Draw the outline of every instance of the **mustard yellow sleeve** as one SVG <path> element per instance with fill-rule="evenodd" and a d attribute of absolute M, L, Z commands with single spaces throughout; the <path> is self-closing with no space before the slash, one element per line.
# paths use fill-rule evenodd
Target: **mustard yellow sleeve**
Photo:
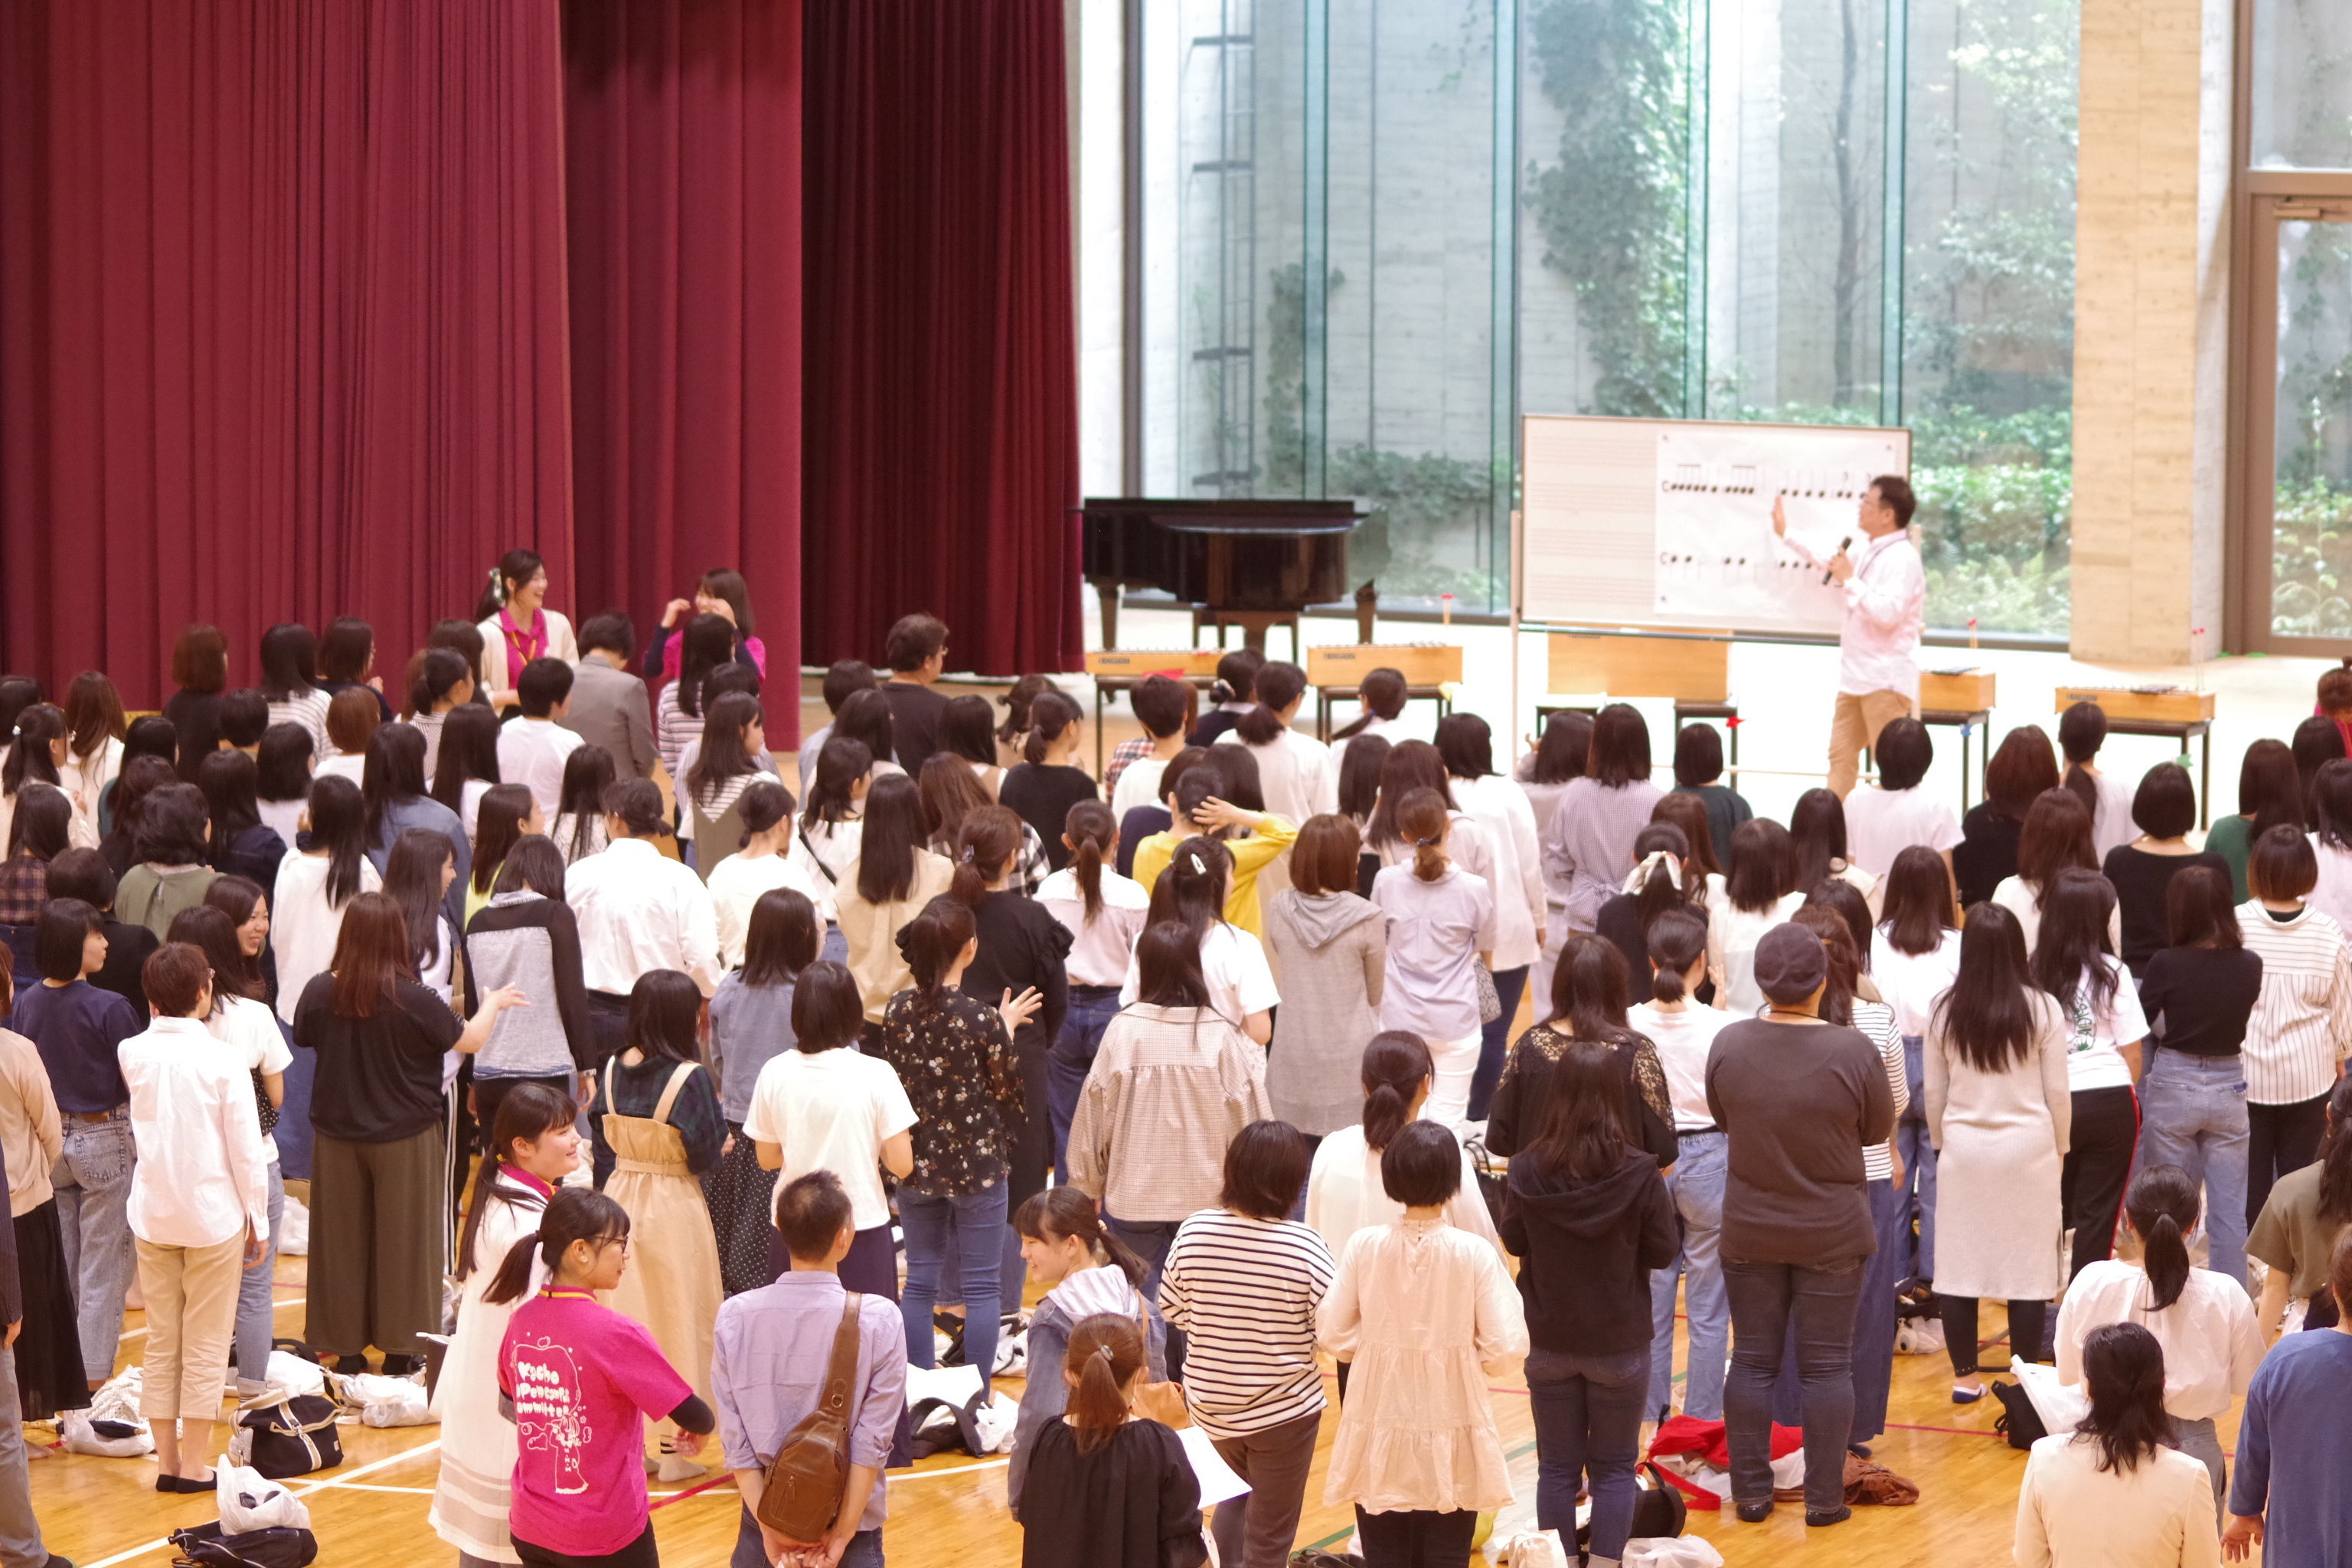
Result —
<path fill-rule="evenodd" d="M 1170 864 L 1178 840 L 1171 834 L 1163 833 L 1149 836 L 1138 845 L 1133 865 L 1132 877 L 1148 892 L 1153 889 L 1159 877 Z"/>
<path fill-rule="evenodd" d="M 1263 816 L 1249 837 L 1227 840 L 1226 847 L 1234 857 L 1237 869 L 1254 874 L 1291 847 L 1297 836 L 1297 828 L 1284 818 L 1271 815 Z"/>

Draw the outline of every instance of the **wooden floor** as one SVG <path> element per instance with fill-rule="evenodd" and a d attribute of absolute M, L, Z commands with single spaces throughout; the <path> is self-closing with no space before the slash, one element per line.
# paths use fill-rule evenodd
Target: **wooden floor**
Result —
<path fill-rule="evenodd" d="M 1825 1568 L 1904 1564 L 1917 1568 L 1974 1568 L 2008 1562 L 2017 1488 L 2024 1459 L 1991 1430 L 1997 1402 L 1951 1405 L 1948 1363 L 1941 1355 L 1897 1357 L 1888 1432 L 1874 1448 L 1878 1460 L 1922 1487 L 1921 1503 L 1912 1508 L 1860 1510 L 1849 1524 L 1808 1532 L 1798 1507 L 1784 1504 L 1764 1526 L 1743 1526 L 1727 1514 L 1692 1513 L 1691 1531 L 1713 1541 L 1732 1568 L 1798 1561 Z M 312 1511 L 323 1568 L 403 1568 L 455 1562 L 425 1521 L 437 1465 L 437 1427 L 379 1430 L 344 1426 L 345 1465 L 295 1484 Z M 72 1456 L 58 1450 L 31 1466 L 33 1498 L 49 1547 L 86 1568 L 169 1563 L 168 1531 L 216 1517 L 211 1499 L 156 1495 L 153 1462 Z M 944 1458 L 891 1477 L 885 1548 L 893 1568 L 1017 1563 L 1021 1531 L 1004 1513 L 1004 1461 Z M 655 1521 L 665 1563 L 710 1568 L 727 1563 L 740 1516 L 731 1482 L 697 1489 L 656 1488 Z M 1339 1413 L 1328 1411 L 1297 1544 L 1343 1543 L 1351 1524 L 1347 1510 L 1322 1503 L 1323 1466 Z M 1495 1385 L 1495 1408 L 1507 1453 L 1531 1456 L 1534 1432 L 1523 1383 L 1515 1375 Z M 301 1332 L 301 1258 L 280 1263 L 278 1333 Z M 143 1324 L 133 1312 L 121 1347 L 123 1366 L 138 1356 Z M 55 1442 L 53 1429 L 34 1426 L 26 1434 L 37 1448 Z M 1988 1333 L 2001 1331 L 1998 1307 L 1987 1303 Z M 2225 1451 L 2235 1440 L 2235 1416 L 2221 1423 Z"/>

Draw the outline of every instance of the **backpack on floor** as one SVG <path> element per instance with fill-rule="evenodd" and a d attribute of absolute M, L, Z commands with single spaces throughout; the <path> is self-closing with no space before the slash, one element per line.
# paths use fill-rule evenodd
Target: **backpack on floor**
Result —
<path fill-rule="evenodd" d="M 174 1568 L 309 1568 L 318 1556 L 316 1535 L 309 1529 L 276 1528 L 235 1534 L 226 1533 L 218 1521 L 173 1532 L 168 1539 L 175 1552 Z"/>

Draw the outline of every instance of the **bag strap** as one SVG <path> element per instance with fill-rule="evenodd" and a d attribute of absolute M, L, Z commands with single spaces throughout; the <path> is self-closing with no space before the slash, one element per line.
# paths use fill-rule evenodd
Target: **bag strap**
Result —
<path fill-rule="evenodd" d="M 843 1317 L 837 1328 L 828 1366 L 825 1384 L 818 1406 L 820 1413 L 847 1422 L 849 1400 L 862 1340 L 858 1319 L 863 1299 L 861 1293 L 850 1292 L 845 1295 Z"/>
<path fill-rule="evenodd" d="M 839 877 L 824 859 L 810 838 L 804 824 L 796 831 L 799 840 L 829 884 L 838 886 Z"/>
<path fill-rule="evenodd" d="M 697 1063 L 681 1062 L 668 1079 L 652 1114 L 652 1119 L 657 1123 L 667 1125 L 670 1113 L 685 1083 L 696 1069 Z"/>

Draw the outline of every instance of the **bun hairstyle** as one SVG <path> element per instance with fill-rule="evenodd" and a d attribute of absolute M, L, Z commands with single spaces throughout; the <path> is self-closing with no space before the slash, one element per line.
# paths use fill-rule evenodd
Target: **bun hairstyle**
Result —
<path fill-rule="evenodd" d="M 530 1291 L 534 1254 L 553 1277 L 573 1241 L 588 1241 L 593 1248 L 629 1237 L 631 1226 L 628 1212 L 616 1201 L 589 1187 L 559 1186 L 543 1211 L 538 1231 L 513 1243 L 483 1299 L 495 1306 L 519 1300 Z"/>
<path fill-rule="evenodd" d="M 1827 959 L 1826 983 L 1819 1014 L 1826 1023 L 1850 1026 L 1853 1021 L 1853 1007 L 1860 963 L 1857 950 L 1847 921 L 1838 911 L 1822 904 L 1809 902 L 1793 913 L 1790 922 L 1810 931 L 1822 942 Z"/>
<path fill-rule="evenodd" d="M 1413 874 L 1421 881 L 1436 881 L 1444 876 L 1449 864 L 1444 847 L 1450 823 L 1444 799 L 1433 790 L 1423 788 L 1409 792 L 1399 804 L 1396 817 L 1401 835 L 1414 849 Z"/>
<path fill-rule="evenodd" d="M 994 731 L 996 738 L 1005 745 L 1017 743 L 1032 726 L 1032 707 L 1038 695 L 1055 689 L 1047 677 L 1041 674 L 1021 676 L 999 700 L 1006 711 L 1003 720 Z"/>
<path fill-rule="evenodd" d="M 544 567 L 543 558 L 538 553 L 526 548 L 515 548 L 505 552 L 496 566 L 489 571 L 484 592 L 476 607 L 476 621 L 489 619 L 509 603 L 515 592 L 530 583 Z"/>
<path fill-rule="evenodd" d="M 1360 1121 L 1369 1151 L 1382 1152 L 1410 1120 L 1412 1100 L 1433 1072 L 1433 1059 L 1422 1037 L 1406 1031 L 1389 1031 L 1375 1035 L 1363 1050 L 1360 1075 L 1366 1095 Z"/>
<path fill-rule="evenodd" d="M 1263 655 L 1245 647 L 1225 654 L 1217 664 L 1216 678 L 1210 693 L 1211 700 L 1219 705 L 1253 700 L 1258 672 L 1266 662 Z"/>
<path fill-rule="evenodd" d="M 738 847 L 747 849 L 754 836 L 775 829 L 790 820 L 793 803 L 790 792 L 779 783 L 770 778 L 763 778 L 748 784 L 738 800 L 739 819 L 741 828 Z"/>
<path fill-rule="evenodd" d="M 1077 1451 L 1083 1456 L 1107 1445 L 1131 1413 L 1126 1391 L 1146 1363 L 1145 1346 L 1133 1321 L 1118 1313 L 1097 1313 L 1083 1319 L 1071 1330 L 1064 1363 L 1077 1380 L 1067 1399 L 1066 1417 L 1075 1430 Z"/>
<path fill-rule="evenodd" d="M 1365 731 L 1375 718 L 1392 722 L 1401 716 L 1408 700 L 1409 689 L 1406 679 L 1400 670 L 1388 667 L 1378 667 L 1365 673 L 1359 687 L 1359 697 L 1365 711 L 1354 721 L 1334 732 L 1334 740 L 1350 739 Z"/>
<path fill-rule="evenodd" d="M 1029 710 L 1030 722 L 1023 751 L 1024 760 L 1034 766 L 1045 764 L 1050 746 L 1080 722 L 1083 714 L 1076 701 L 1056 689 L 1048 688 L 1032 699 Z"/>
<path fill-rule="evenodd" d="M 1235 731 L 1245 743 L 1263 746 L 1275 742 L 1288 727 L 1282 712 L 1302 698 L 1307 684 L 1306 674 L 1297 664 L 1275 661 L 1263 666 L 1256 674 L 1255 685 L 1259 706 L 1239 719 Z"/>
<path fill-rule="evenodd" d="M 1677 1002 L 1685 999 L 1685 974 L 1705 954 L 1708 927 L 1706 920 L 1687 908 L 1676 908 L 1648 922 L 1644 928 L 1647 951 L 1654 968 L 1653 995 L 1659 1002 Z"/>
<path fill-rule="evenodd" d="M 2179 1165 L 2164 1164 L 2142 1168 L 2131 1183 L 2124 1206 L 2144 1246 L 2144 1263 L 2151 1289 L 2149 1310 L 2161 1310 L 2177 1302 L 2185 1289 L 2192 1264 L 2185 1238 L 2195 1226 L 2200 1213 L 2199 1188 Z"/>
<path fill-rule="evenodd" d="M 1023 846 L 1023 820 L 1008 807 L 992 805 L 967 813 L 956 835 L 956 864 L 950 895 L 976 910 L 987 894 L 987 885 L 1003 876 Z"/>
<path fill-rule="evenodd" d="M 1108 805 L 1097 798 L 1075 802 L 1065 818 L 1065 833 L 1075 847 L 1071 868 L 1081 893 L 1085 920 L 1090 923 L 1100 915 L 1102 908 L 1101 886 L 1102 868 L 1107 858 L 1112 854 L 1117 841 L 1117 821 Z"/>
<path fill-rule="evenodd" d="M 907 961 L 916 985 L 918 1005 L 926 1013 L 937 1010 L 946 996 L 946 977 L 967 945 L 974 940 L 976 927 L 971 906 L 950 894 L 935 897 L 899 931 L 896 940 L 902 957 Z"/>
<path fill-rule="evenodd" d="M 495 1196 L 511 1203 L 536 1203 L 538 1195 L 498 1180 L 499 1170 L 517 1142 L 534 1142 L 552 1131 L 573 1123 L 580 1109 L 568 1094 L 540 1082 L 527 1080 L 515 1084 L 499 1102 L 491 1132 L 488 1156 L 480 1171 L 457 1247 L 456 1276 L 461 1283 L 478 1268 L 477 1240 L 488 1200 Z"/>

